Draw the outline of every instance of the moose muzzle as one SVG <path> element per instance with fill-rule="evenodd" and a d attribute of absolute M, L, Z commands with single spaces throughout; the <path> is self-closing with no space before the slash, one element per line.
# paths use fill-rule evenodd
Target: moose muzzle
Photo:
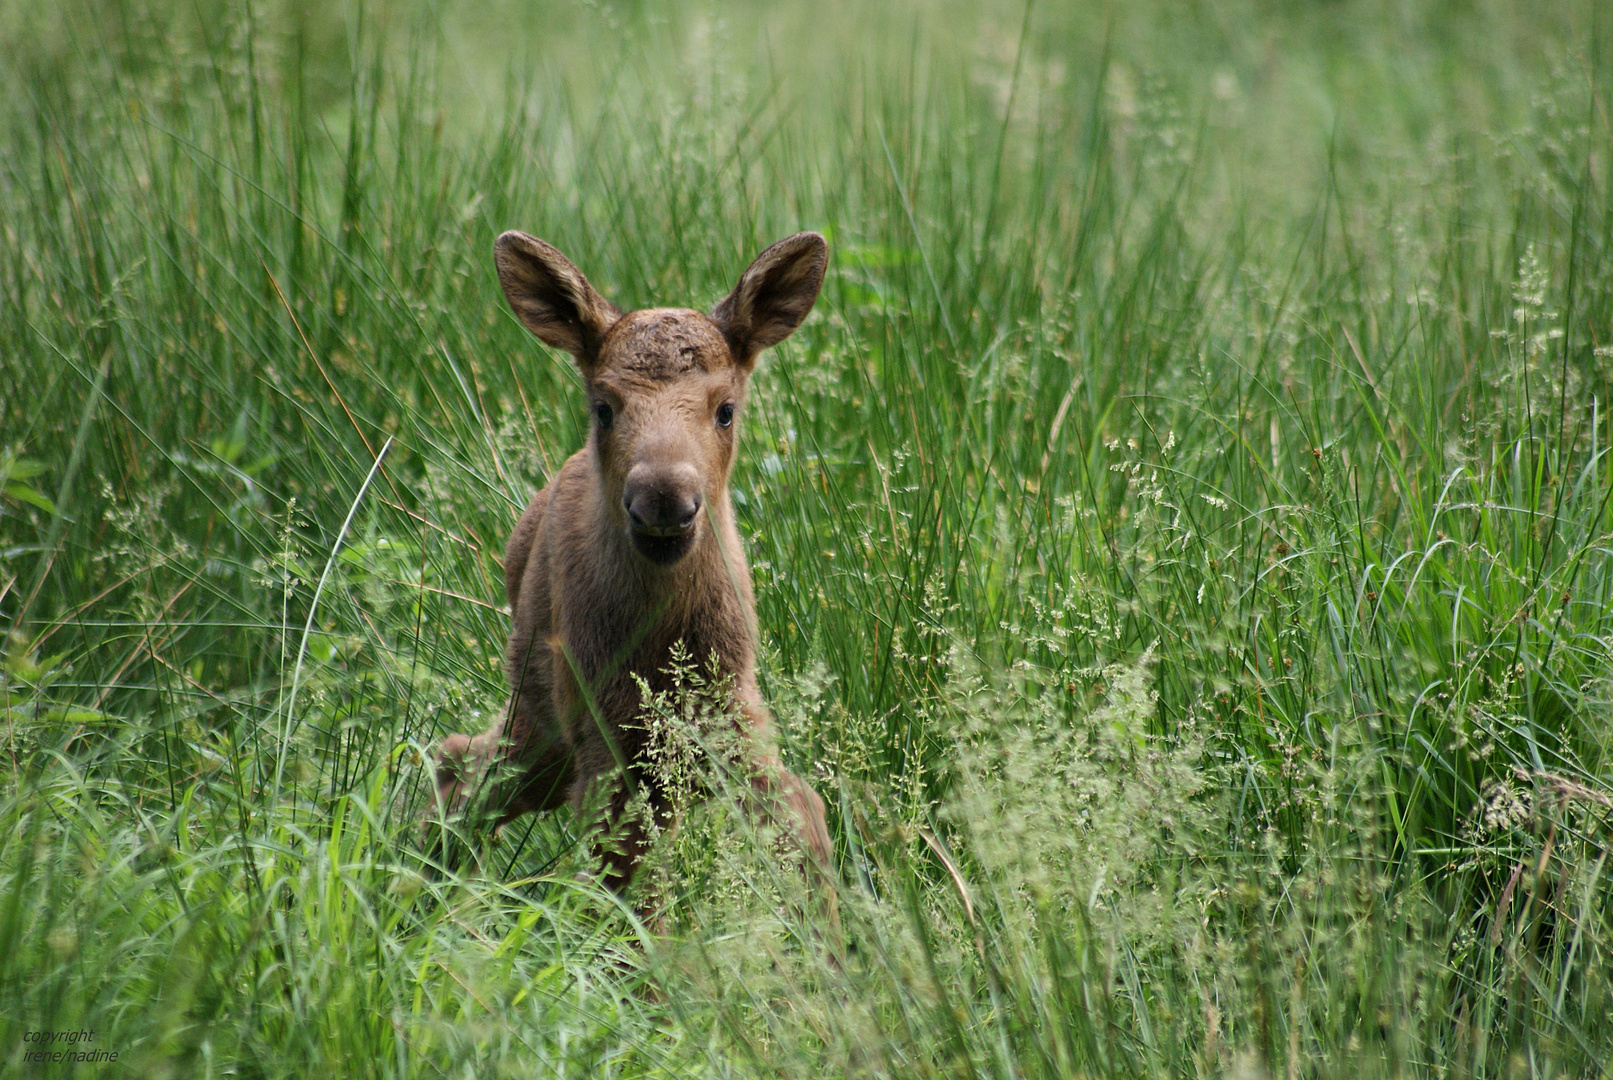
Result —
<path fill-rule="evenodd" d="M 657 564 L 668 565 L 680 559 L 691 547 L 698 528 L 698 518 L 704 502 L 697 471 L 687 462 L 667 468 L 655 468 L 639 465 L 630 470 L 623 489 L 623 503 L 633 544 L 640 553 Z"/>

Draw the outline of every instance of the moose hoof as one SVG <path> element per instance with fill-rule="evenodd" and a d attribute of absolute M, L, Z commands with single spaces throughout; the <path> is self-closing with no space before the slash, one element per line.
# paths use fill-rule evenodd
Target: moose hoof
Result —
<path fill-rule="evenodd" d="M 435 781 L 439 806 L 446 808 L 453 807 L 457 802 L 467 769 L 472 746 L 471 737 L 455 732 L 445 738 L 435 754 Z"/>
<path fill-rule="evenodd" d="M 456 733 L 446 736 L 435 754 L 437 779 L 439 784 L 457 781 L 460 777 L 466 758 L 471 746 L 471 738 L 465 734 Z"/>

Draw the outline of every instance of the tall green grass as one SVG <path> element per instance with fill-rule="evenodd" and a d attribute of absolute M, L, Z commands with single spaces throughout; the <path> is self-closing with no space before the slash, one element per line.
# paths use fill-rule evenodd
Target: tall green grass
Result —
<path fill-rule="evenodd" d="M 1609 869 L 1613 302 L 1609 22 L 1597 4 L 1223 3 L 1195 7 L 698 8 L 204 5 L 176 13 L 134 2 L 6 10 L 0 154 L 0 615 L 6 626 L 0 900 L 0 1061 L 23 1075 L 157 1075 L 1604 1076 L 1613 1051 Z M 789 860 L 723 797 L 693 811 L 654 857 L 672 924 L 665 940 L 587 879 L 587 845 L 566 813 L 516 824 L 460 874 L 425 874 L 417 848 L 430 745 L 446 731 L 479 729 L 503 706 L 501 546 L 524 500 L 584 438 L 577 376 L 509 317 L 490 271 L 490 239 L 513 226 L 554 241 L 619 305 L 715 302 L 763 243 L 807 226 L 831 236 L 832 268 L 815 316 L 759 370 L 733 488 L 757 583 L 765 693 L 781 719 L 788 758 L 830 801 L 849 955 L 834 965 Z M 24 1033 L 83 1028 L 116 1064 L 33 1064 Z"/>

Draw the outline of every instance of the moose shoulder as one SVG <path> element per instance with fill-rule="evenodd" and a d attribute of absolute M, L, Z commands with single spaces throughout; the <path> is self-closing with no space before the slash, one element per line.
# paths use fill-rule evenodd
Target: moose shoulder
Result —
<path fill-rule="evenodd" d="M 641 681 L 653 690 L 669 689 L 671 654 L 678 643 L 700 661 L 712 656 L 733 687 L 745 766 L 755 788 L 782 811 L 805 853 L 820 871 L 831 855 L 821 798 L 781 764 L 771 717 L 759 697 L 754 670 L 754 599 L 728 489 L 749 378 L 760 352 L 793 333 L 814 306 L 827 266 L 827 244 L 817 232 L 799 233 L 764 249 L 710 314 L 671 307 L 620 313 L 554 246 L 513 230 L 497 238 L 494 261 L 506 298 L 524 325 L 542 341 L 572 353 L 584 379 L 591 420 L 589 440 L 531 501 L 510 538 L 505 559 L 506 588 L 513 616 L 506 661 L 513 699 L 502 720 L 481 735 L 448 735 L 437 754 L 438 806 L 445 811 L 469 810 L 501 823 L 525 812 L 582 805 L 595 785 L 610 784 L 604 831 L 615 841 L 597 846 L 610 885 L 625 888 L 647 844 L 648 824 L 625 814 L 630 788 L 645 790 L 654 814 L 667 815 L 667 799 L 642 761 Z"/>

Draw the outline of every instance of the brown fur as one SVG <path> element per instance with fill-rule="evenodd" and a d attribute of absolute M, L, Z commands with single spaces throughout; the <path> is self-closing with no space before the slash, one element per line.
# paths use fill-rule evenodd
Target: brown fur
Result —
<path fill-rule="evenodd" d="M 712 314 L 660 307 L 621 315 L 554 247 L 512 231 L 497 240 L 494 259 L 510 306 L 536 336 L 573 354 L 584 377 L 593 420 L 589 440 L 529 503 L 506 547 L 505 582 L 513 617 L 506 664 L 514 700 L 504 719 L 479 736 L 448 735 L 438 753 L 438 801 L 442 810 L 458 810 L 480 784 L 479 806 L 497 822 L 568 803 L 579 810 L 597 783 L 611 784 L 605 824 L 616 843 L 598 845 L 609 885 L 624 889 L 647 845 L 646 825 L 624 814 L 631 786 L 643 787 L 666 825 L 666 799 L 640 761 L 644 745 L 638 677 L 656 691 L 670 690 L 669 660 L 676 642 L 701 664 L 712 655 L 734 688 L 744 760 L 754 788 L 783 810 L 803 852 L 824 873 L 832 857 L 821 798 L 780 763 L 772 720 L 758 693 L 754 668 L 754 597 L 727 487 L 747 385 L 759 352 L 790 334 L 810 312 L 825 273 L 828 246 L 818 233 L 799 233 L 764 250 Z M 721 423 L 725 404 L 735 410 L 729 425 Z"/>

